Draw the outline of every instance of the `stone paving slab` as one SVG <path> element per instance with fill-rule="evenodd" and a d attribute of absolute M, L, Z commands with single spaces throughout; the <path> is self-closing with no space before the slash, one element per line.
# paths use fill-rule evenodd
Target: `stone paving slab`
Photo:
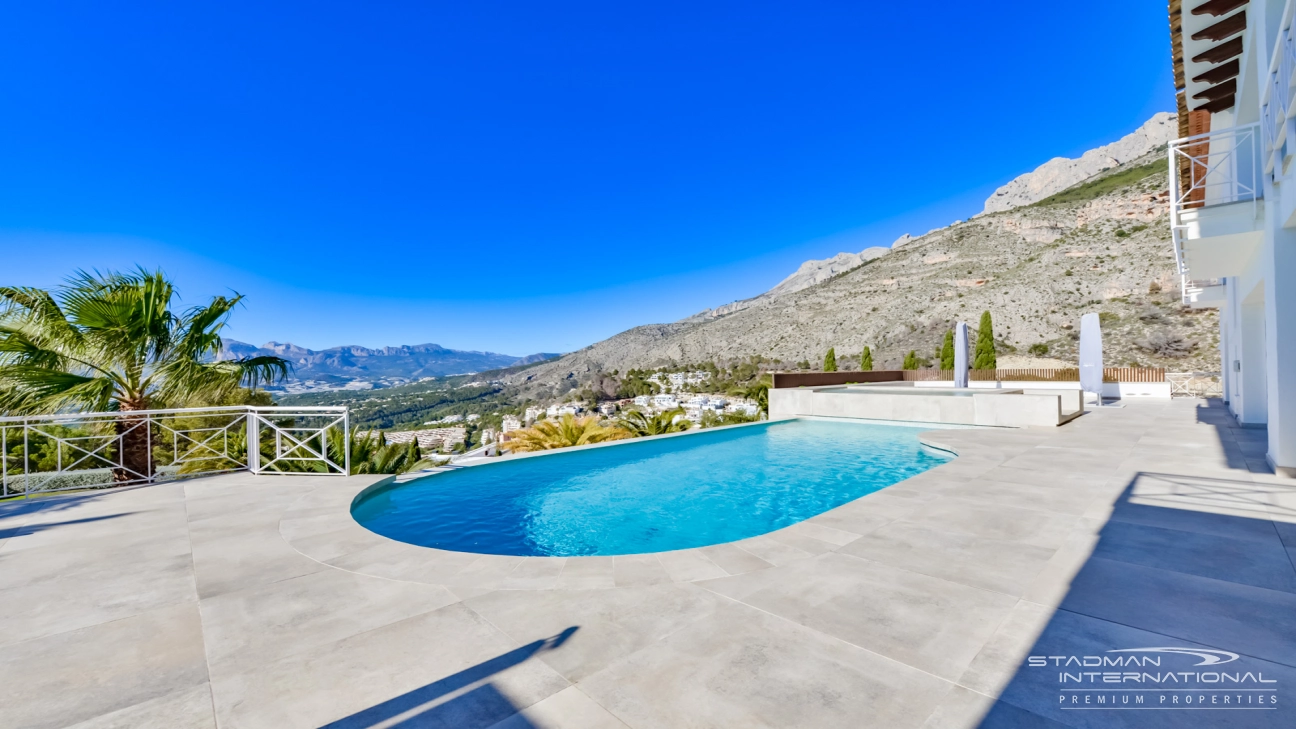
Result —
<path fill-rule="evenodd" d="M 0 503 L 0 676 L 0 725 L 8 727 L 327 727 L 434 726 L 503 729 L 629 727 L 1028 727 L 1294 726 L 1285 691 L 1277 710 L 1220 713 L 1067 711 L 1060 708 L 1055 674 L 1029 670 L 1026 655 L 1097 652 L 1143 646 L 1198 646 L 1237 653 L 1237 662 L 1290 687 L 1296 677 L 1296 483 L 1260 469 L 1265 436 L 1235 427 L 1217 405 L 1181 399 L 1101 409 L 1059 428 L 932 430 L 924 439 L 961 457 L 914 478 L 768 535 L 696 549 L 615 557 L 529 558 L 447 552 L 394 542 L 358 526 L 348 513 L 353 498 L 382 477 L 261 478 L 236 474 L 79 497 Z"/>

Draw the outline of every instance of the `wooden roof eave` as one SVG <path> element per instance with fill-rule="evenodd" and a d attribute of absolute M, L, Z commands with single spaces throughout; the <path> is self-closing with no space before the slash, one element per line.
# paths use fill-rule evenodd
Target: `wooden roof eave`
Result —
<path fill-rule="evenodd" d="M 1182 0 L 1168 0 L 1168 17 L 1170 32 L 1172 59 L 1172 66 L 1176 91 L 1176 97 L 1178 136 L 1182 138 L 1188 136 L 1189 113 L 1186 96 L 1186 79 L 1182 39 Z"/>
<path fill-rule="evenodd" d="M 1229 38 L 1245 30 L 1247 26 L 1246 11 L 1242 11 L 1228 17 L 1221 21 L 1199 31 L 1191 36 L 1192 40 L 1202 40 L 1217 41 Z"/>

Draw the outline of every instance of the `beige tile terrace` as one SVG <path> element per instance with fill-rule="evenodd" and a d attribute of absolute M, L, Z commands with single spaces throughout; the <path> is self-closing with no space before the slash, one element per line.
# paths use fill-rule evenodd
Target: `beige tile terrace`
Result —
<path fill-rule="evenodd" d="M 933 430 L 923 438 L 963 454 L 951 463 L 777 532 L 725 545 L 627 557 L 522 558 L 447 552 L 397 543 L 363 529 L 349 517 L 350 501 L 375 478 L 258 478 L 237 474 L 83 497 L 0 505 L 0 672 L 0 721 L 6 727 L 329 727 L 819 727 L 1178 726 L 1186 720 L 1176 712 L 1083 712 L 1059 708 L 1055 673 L 1031 672 L 1026 655 L 1092 654 L 1140 646 L 1202 646 L 1231 652 L 1286 691 L 1296 680 L 1296 485 L 1255 465 L 1256 432 L 1236 428 L 1218 406 L 1178 399 L 1105 408 L 1054 430 Z M 1272 710 L 1193 716 L 1198 725 L 1293 726 L 1289 699 Z"/>

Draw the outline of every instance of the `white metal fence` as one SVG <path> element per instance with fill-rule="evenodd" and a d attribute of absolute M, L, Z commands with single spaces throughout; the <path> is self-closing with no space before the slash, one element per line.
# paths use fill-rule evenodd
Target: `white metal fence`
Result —
<path fill-rule="evenodd" d="M 346 407 L 277 407 L 241 406 L 96 413 L 84 413 L 0 418 L 0 496 L 123 486 L 157 482 L 192 476 L 235 471 L 280 475 L 345 475 L 350 472 L 349 415 Z"/>
<path fill-rule="evenodd" d="M 1167 372 L 1165 376 L 1171 387 L 1171 397 L 1199 397 L 1204 398 L 1217 397 L 1223 397 L 1223 388 L 1221 374 L 1217 372 L 1199 372 L 1171 373 Z"/>

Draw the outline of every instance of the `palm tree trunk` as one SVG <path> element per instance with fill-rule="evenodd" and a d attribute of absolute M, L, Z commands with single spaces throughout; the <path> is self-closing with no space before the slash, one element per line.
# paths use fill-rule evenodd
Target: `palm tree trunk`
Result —
<path fill-rule="evenodd" d="M 114 482 L 121 483 L 153 478 L 154 466 L 150 446 L 149 424 L 146 416 L 136 416 L 124 415 L 116 420 L 116 432 L 119 437 L 120 459 L 121 467 L 112 469 Z M 121 410 L 126 412 L 144 408 L 136 407 L 122 401 Z"/>

